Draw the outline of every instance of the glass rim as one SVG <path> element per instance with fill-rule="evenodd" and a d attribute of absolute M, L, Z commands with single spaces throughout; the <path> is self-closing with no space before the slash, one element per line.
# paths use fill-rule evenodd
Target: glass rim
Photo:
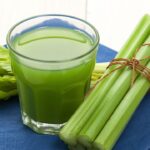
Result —
<path fill-rule="evenodd" d="M 41 14 L 43 15 L 38 15 L 30 17 L 27 18 L 22 20 L 23 21 L 20 21 L 11 27 L 7 34 L 6 40 L 7 44 L 10 49 L 11 50 L 17 55 L 18 55 L 26 59 L 33 60 L 31 61 L 36 61 L 46 63 L 59 63 L 72 61 L 77 60 L 88 55 L 89 54 L 93 52 L 99 43 L 100 38 L 99 35 L 99 34 L 96 28 L 90 23 L 80 18 L 73 16 L 61 14 Z M 25 22 L 33 19 L 39 18 L 41 17 L 60 17 L 69 18 L 80 21 L 81 22 L 89 26 L 93 30 L 96 37 L 96 39 L 92 47 L 85 53 L 77 57 L 71 58 L 72 59 L 60 60 L 47 60 L 37 59 L 30 57 L 24 55 L 16 51 L 14 47 L 13 49 L 12 43 L 10 39 L 11 34 L 16 27 Z"/>

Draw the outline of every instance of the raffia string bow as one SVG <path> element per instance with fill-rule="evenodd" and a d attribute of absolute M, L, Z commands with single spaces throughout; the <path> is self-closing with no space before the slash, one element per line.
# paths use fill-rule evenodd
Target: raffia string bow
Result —
<path fill-rule="evenodd" d="M 105 78 L 117 70 L 121 69 L 125 67 L 128 67 L 132 69 L 132 76 L 131 85 L 133 85 L 136 78 L 136 73 L 140 73 L 141 74 L 150 81 L 150 68 L 148 68 L 140 63 L 142 61 L 148 59 L 150 59 L 150 56 L 147 56 L 141 59 L 140 60 L 136 59 L 136 56 L 137 52 L 142 48 L 140 47 L 146 46 L 150 46 L 150 43 L 146 43 L 142 45 L 141 45 L 136 51 L 135 55 L 130 59 L 124 58 L 117 58 L 112 60 L 108 66 L 107 69 L 111 67 L 111 66 L 118 65 L 119 65 L 119 66 L 112 70 L 107 74 L 102 77 L 99 81 L 103 80 Z"/>

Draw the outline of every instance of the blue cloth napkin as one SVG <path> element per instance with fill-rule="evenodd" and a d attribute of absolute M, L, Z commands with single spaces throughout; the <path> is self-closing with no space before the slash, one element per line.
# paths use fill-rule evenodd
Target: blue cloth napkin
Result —
<path fill-rule="evenodd" d="M 20 112 L 20 108 L 19 104 L 18 97 L 13 97 L 15 98 L 12 98 L 8 101 L 0 101 L 0 150 L 67 150 L 67 146 L 56 136 L 46 135 L 41 135 L 34 132 L 30 129 L 22 124 L 21 116 Z M 118 141 L 114 148 L 114 150 L 150 150 L 150 94 L 147 94 L 144 98 L 142 102 L 129 123 L 125 130 Z M 97 55 L 97 62 L 110 61 L 116 54 L 116 52 L 102 45 L 101 45 Z"/>

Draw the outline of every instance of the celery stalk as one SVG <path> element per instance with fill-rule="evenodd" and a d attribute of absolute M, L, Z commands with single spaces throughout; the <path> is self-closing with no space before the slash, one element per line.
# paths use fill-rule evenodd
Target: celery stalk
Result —
<path fill-rule="evenodd" d="M 106 79 L 102 80 L 95 88 L 86 99 L 84 102 L 78 109 L 74 114 L 69 121 L 61 131 L 60 134 L 60 138 L 66 142 L 66 143 L 74 145 L 75 143 L 76 145 L 76 137 L 78 133 L 79 133 L 81 129 L 86 123 L 100 104 L 101 104 L 102 100 L 103 99 L 98 99 L 104 97 L 107 93 L 107 92 L 111 87 L 114 83 L 117 78 L 118 78 L 122 71 L 120 70 L 119 70 L 115 72 L 110 76 Z M 119 53 L 116 58 L 122 57 L 125 58 L 131 58 L 135 52 L 138 47 L 142 44 L 148 36 L 150 32 L 150 17 L 149 15 L 145 15 L 141 20 L 132 34 L 123 47 Z M 104 73 L 106 74 L 110 71 L 108 70 Z"/>
<path fill-rule="evenodd" d="M 95 147 L 101 150 L 111 150 L 114 145 L 124 129 L 127 124 L 144 96 L 150 87 L 150 83 L 149 82 L 146 78 L 141 75 L 140 75 L 135 82 L 135 83 L 131 89 L 128 92 L 113 114 L 107 123 L 94 142 Z M 149 69 L 150 67 L 150 60 L 147 66 Z"/>
<path fill-rule="evenodd" d="M 17 93 L 17 89 L 14 89 L 6 92 L 2 90 L 0 90 L 0 101 L 1 99 L 6 100 L 12 96 L 13 96 L 17 95 L 18 91 Z"/>
<path fill-rule="evenodd" d="M 9 90 L 17 89 L 16 84 L 16 80 L 14 76 L 6 75 L 2 76 L 0 76 L 0 90 L 2 90 L 6 92 L 11 91 Z"/>
<path fill-rule="evenodd" d="M 11 64 L 9 54 L 9 50 L 5 48 L 0 46 L 0 101 L 1 99 L 5 100 L 12 96 L 16 95 L 17 93 L 16 80 L 14 76 L 11 68 Z"/>
<path fill-rule="evenodd" d="M 5 48 L 0 46 L 0 75 L 12 75 L 13 74 L 12 71 L 10 63 L 9 50 Z"/>
<path fill-rule="evenodd" d="M 131 86 L 132 70 L 128 68 L 125 68 L 123 72 L 112 86 L 108 92 L 107 90 L 107 94 L 103 99 L 103 101 L 100 106 L 98 106 L 94 113 L 92 115 L 81 130 L 78 136 L 81 143 L 88 147 L 90 146 L 89 144 L 93 142 L 96 137 L 102 129 L 109 118 L 117 106 L 123 98 L 126 93 Z M 145 57 L 146 56 L 150 56 L 150 47 L 148 46 L 144 46 L 146 47 L 142 47 L 140 51 L 137 53 L 136 57 L 137 59 L 141 59 Z M 141 62 L 141 64 L 146 65 L 146 64 L 148 61 L 148 59 L 145 59 L 147 60 Z M 150 36 L 149 36 L 145 43 L 150 43 Z M 100 97 L 99 99 L 101 99 Z"/>
<path fill-rule="evenodd" d="M 94 71 L 93 69 L 91 80 L 93 81 L 97 81 L 101 76 L 102 78 L 102 76 L 106 70 L 106 69 L 109 64 L 109 62 L 105 63 L 96 63 L 95 66 Z"/>
<path fill-rule="evenodd" d="M 106 63 L 97 63 L 96 62 L 95 67 L 92 73 L 91 81 L 90 88 L 96 87 L 95 86 L 98 81 L 103 75 L 106 70 L 106 69 L 109 64 L 109 62 L 104 62 Z"/>
<path fill-rule="evenodd" d="M 96 63 L 94 70 L 94 73 L 101 73 L 105 72 L 106 69 L 109 64 L 109 62 L 104 62 L 106 63 Z"/>

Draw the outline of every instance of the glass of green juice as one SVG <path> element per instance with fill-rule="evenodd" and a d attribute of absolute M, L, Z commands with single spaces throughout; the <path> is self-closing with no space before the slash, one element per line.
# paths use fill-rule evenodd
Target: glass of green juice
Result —
<path fill-rule="evenodd" d="M 10 54 L 13 71 L 17 80 L 17 85 L 18 89 L 23 123 L 38 133 L 49 134 L 57 134 L 64 125 L 79 106 L 83 102 L 85 95 L 89 88 L 91 76 L 95 63 L 96 55 L 99 43 L 99 36 L 97 31 L 90 23 L 75 17 L 63 15 L 55 15 L 49 14 L 47 15 L 41 15 L 32 17 L 24 20 L 18 23 L 11 28 L 7 36 L 7 44 L 10 50 Z"/>

